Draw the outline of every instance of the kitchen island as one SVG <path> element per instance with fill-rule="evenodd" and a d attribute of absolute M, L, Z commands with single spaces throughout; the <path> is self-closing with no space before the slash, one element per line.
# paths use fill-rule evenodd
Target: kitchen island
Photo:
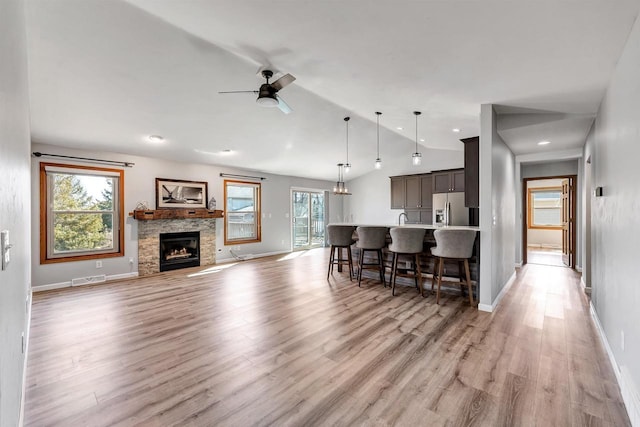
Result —
<path fill-rule="evenodd" d="M 343 222 L 330 223 L 330 225 L 339 225 L 356 227 L 361 226 L 384 227 L 390 229 L 396 227 L 417 228 L 421 228 L 426 230 L 421 258 L 421 263 L 423 274 L 423 286 L 426 286 L 425 279 L 432 279 L 435 266 L 434 258 L 431 254 L 431 248 L 436 245 L 433 232 L 436 230 L 474 230 L 477 232 L 472 256 L 469 260 L 470 273 L 472 282 L 476 283 L 475 292 L 476 296 L 475 300 L 478 301 L 480 283 L 479 279 L 480 257 L 480 228 L 475 226 L 441 226 L 422 224 L 406 224 L 400 225 L 378 224 L 370 224 Z M 446 261 L 444 269 L 444 277 L 448 280 L 451 278 L 459 279 L 458 263 Z M 384 248 L 383 252 L 386 263 L 390 253 Z M 406 284 L 413 287 L 413 283 L 408 281 L 405 283 L 399 281 L 398 284 Z M 389 232 L 387 235 L 387 243 L 392 242 Z M 354 231 L 354 239 L 357 240 L 357 231 Z M 355 248 L 353 253 L 359 255 L 359 251 Z M 376 279 L 374 275 L 365 277 Z"/>

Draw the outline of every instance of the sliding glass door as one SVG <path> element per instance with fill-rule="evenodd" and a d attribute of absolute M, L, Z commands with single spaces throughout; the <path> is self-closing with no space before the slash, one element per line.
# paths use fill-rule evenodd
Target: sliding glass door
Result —
<path fill-rule="evenodd" d="M 324 192 L 318 191 L 296 190 L 292 190 L 292 229 L 293 249 L 296 250 L 323 246 L 325 238 L 324 234 L 325 226 L 324 220 L 325 210 Z"/>

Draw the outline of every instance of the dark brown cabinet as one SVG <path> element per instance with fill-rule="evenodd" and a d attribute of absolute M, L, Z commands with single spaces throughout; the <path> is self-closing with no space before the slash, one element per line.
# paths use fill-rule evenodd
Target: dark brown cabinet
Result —
<path fill-rule="evenodd" d="M 457 170 L 435 172 L 432 174 L 433 180 L 432 188 L 434 193 L 465 192 L 465 173 L 464 169 L 459 169 Z"/>
<path fill-rule="evenodd" d="M 405 203 L 405 193 L 406 195 L 405 186 L 405 177 L 401 176 L 396 177 L 391 177 L 391 209 L 404 209 Z"/>
<path fill-rule="evenodd" d="M 464 143 L 464 159 L 465 201 L 465 206 L 471 208 L 479 208 L 479 137 L 477 136 L 460 140 Z"/>
<path fill-rule="evenodd" d="M 431 174 L 424 174 L 420 175 L 414 175 L 391 177 L 391 209 L 404 209 L 408 217 L 405 223 L 428 224 L 432 224 L 432 197 L 433 193 L 432 188 L 433 184 Z"/>
<path fill-rule="evenodd" d="M 423 224 L 432 225 L 432 208 L 422 209 L 406 210 L 407 218 L 405 222 L 407 224 Z"/>

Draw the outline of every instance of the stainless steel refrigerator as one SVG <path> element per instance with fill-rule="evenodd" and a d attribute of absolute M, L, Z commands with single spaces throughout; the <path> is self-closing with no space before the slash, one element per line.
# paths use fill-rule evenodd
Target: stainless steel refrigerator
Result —
<path fill-rule="evenodd" d="M 454 192 L 452 193 L 439 193 L 433 195 L 433 224 L 437 226 L 469 226 L 469 208 L 465 207 L 464 200 L 464 192 Z"/>

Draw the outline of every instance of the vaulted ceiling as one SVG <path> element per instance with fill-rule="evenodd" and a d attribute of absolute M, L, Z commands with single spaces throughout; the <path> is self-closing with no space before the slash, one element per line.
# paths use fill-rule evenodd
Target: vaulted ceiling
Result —
<path fill-rule="evenodd" d="M 333 180 L 336 162 L 346 160 L 344 116 L 350 115 L 349 160 L 354 165 L 353 177 L 370 172 L 376 153 L 375 111 L 381 111 L 381 157 L 410 156 L 415 140 L 414 110 L 422 111 L 418 130 L 421 150 L 463 150 L 459 138 L 478 135 L 480 104 L 502 104 L 501 134 L 516 154 L 581 147 L 640 6 L 638 0 L 558 1 L 322 1 L 101 0 L 26 0 L 33 140 L 37 142 L 103 151 L 112 151 L 195 162 L 229 165 L 280 174 Z M 256 105 L 254 94 L 220 95 L 219 90 L 256 90 L 262 82 L 257 68 L 267 65 L 281 73 L 292 73 L 298 79 L 279 93 L 294 110 L 290 115 Z M 154 145 L 145 140 L 150 133 L 164 136 L 164 143 Z M 543 138 L 553 143 L 541 149 L 536 143 Z"/>

